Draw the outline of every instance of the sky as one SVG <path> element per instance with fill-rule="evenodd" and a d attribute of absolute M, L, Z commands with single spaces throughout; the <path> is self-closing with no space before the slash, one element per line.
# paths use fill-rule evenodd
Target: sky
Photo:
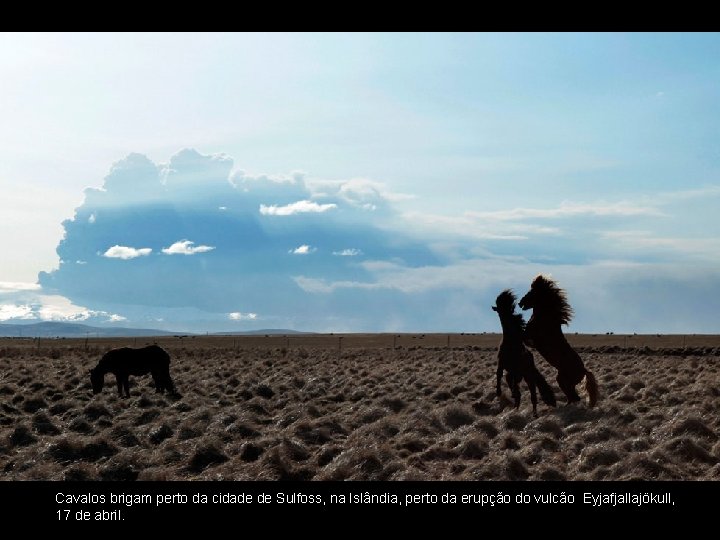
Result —
<path fill-rule="evenodd" d="M 565 289 L 576 314 L 567 332 L 718 333 L 720 327 L 720 34 L 531 33 L 487 34 L 1 34 L 0 44 L 0 323 L 26 323 L 50 320 L 195 332 L 280 328 L 324 332 L 499 332 L 499 321 L 490 306 L 505 287 L 524 295 L 536 274 L 549 274 Z"/>

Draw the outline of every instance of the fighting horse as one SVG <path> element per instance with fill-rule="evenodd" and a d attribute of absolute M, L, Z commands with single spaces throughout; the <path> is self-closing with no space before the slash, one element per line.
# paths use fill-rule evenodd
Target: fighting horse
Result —
<path fill-rule="evenodd" d="M 497 355 L 498 361 L 496 394 L 500 396 L 503 371 L 507 371 L 506 380 L 515 401 L 515 407 L 519 409 L 520 399 L 520 391 L 519 384 L 524 379 L 530 391 L 534 417 L 537 417 L 537 405 L 536 386 L 539 390 L 543 400 L 547 405 L 556 406 L 556 401 L 554 392 L 535 365 L 532 353 L 525 346 L 523 341 L 525 328 L 525 322 L 521 313 L 515 313 L 516 298 L 512 290 L 508 289 L 499 294 L 492 309 L 498 313 L 503 331 L 503 337 L 498 349 Z"/>
<path fill-rule="evenodd" d="M 162 393 L 165 389 L 171 394 L 176 394 L 175 388 L 169 372 L 170 356 L 165 350 L 155 344 L 142 348 L 131 348 L 125 347 L 111 350 L 104 355 L 96 367 L 90 370 L 90 378 L 94 394 L 101 392 L 104 384 L 104 374 L 113 373 L 116 377 L 118 392 L 121 398 L 125 390 L 125 397 L 129 397 L 129 375 L 139 376 L 150 373 L 154 381 L 156 390 Z"/>
<path fill-rule="evenodd" d="M 597 382 L 592 373 L 586 369 L 580 356 L 570 345 L 563 334 L 561 326 L 569 323 L 574 313 L 568 302 L 566 293 L 550 278 L 539 275 L 533 281 L 529 292 L 520 300 L 519 305 L 523 310 L 532 309 L 533 313 L 526 326 L 525 335 L 526 343 L 538 351 L 558 372 L 556 380 L 570 403 L 577 402 L 581 400 L 575 388 L 584 378 L 588 399 L 588 404 L 591 408 L 597 403 L 599 392 Z"/>

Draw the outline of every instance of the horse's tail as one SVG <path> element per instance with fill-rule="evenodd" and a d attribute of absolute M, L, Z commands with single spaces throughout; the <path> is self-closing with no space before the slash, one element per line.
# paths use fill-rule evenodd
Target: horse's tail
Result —
<path fill-rule="evenodd" d="M 533 366 L 533 377 L 539 391 L 542 399 L 545 404 L 552 406 L 556 406 L 556 400 L 554 392 L 542 374 L 537 368 L 538 367 Z"/>
<path fill-rule="evenodd" d="M 596 405 L 599 397 L 599 390 L 596 378 L 590 371 L 586 369 L 585 374 L 585 388 L 588 394 L 588 406 L 592 408 Z"/>

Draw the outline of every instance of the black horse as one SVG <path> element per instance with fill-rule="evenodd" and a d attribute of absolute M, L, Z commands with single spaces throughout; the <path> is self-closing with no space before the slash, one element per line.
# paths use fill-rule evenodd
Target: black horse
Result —
<path fill-rule="evenodd" d="M 116 376 L 118 392 L 122 398 L 124 387 L 125 397 L 129 397 L 129 376 L 151 374 L 157 391 L 162 393 L 166 390 L 171 394 L 176 394 L 175 388 L 169 372 L 170 356 L 165 350 L 155 344 L 142 348 L 136 349 L 125 347 L 111 350 L 104 355 L 96 367 L 90 370 L 90 378 L 94 394 L 101 392 L 104 384 L 104 375 L 111 372 Z"/>
<path fill-rule="evenodd" d="M 525 346 L 523 341 L 524 337 L 525 321 L 520 313 L 515 314 L 516 298 L 512 291 L 508 289 L 498 295 L 495 306 L 491 308 L 498 313 L 503 331 L 503 338 L 498 350 L 497 386 L 496 391 L 497 395 L 501 396 L 501 384 L 503 371 L 507 371 L 506 381 L 511 390 L 515 403 L 516 408 L 519 408 L 520 400 L 520 391 L 519 384 L 524 379 L 530 390 L 534 416 L 537 416 L 537 405 L 536 386 L 539 390 L 543 400 L 547 405 L 556 406 L 556 401 L 554 392 L 535 365 L 532 353 Z"/>
<path fill-rule="evenodd" d="M 523 310 L 533 309 L 533 313 L 527 325 L 525 336 L 526 343 L 537 350 L 558 372 L 556 380 L 570 403 L 579 402 L 581 399 L 575 388 L 584 378 L 588 399 L 588 404 L 591 408 L 597 403 L 599 396 L 598 384 L 594 376 L 585 366 L 579 355 L 570 345 L 563 334 L 561 326 L 569 323 L 574 313 L 568 302 L 566 293 L 550 278 L 538 274 L 532 283 L 530 291 L 520 300 L 519 305 Z"/>

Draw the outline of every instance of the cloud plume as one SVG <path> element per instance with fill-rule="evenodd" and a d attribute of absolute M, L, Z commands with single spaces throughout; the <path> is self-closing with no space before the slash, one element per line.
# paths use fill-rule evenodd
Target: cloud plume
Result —
<path fill-rule="evenodd" d="M 696 240 L 652 227 L 670 219 L 677 206 L 691 199 L 694 205 L 718 194 L 716 187 L 617 201 L 565 202 L 543 208 L 528 206 L 494 210 L 476 209 L 451 215 L 415 212 L 401 214 L 395 206 L 408 198 L 373 180 L 315 181 L 304 173 L 269 175 L 232 172 L 234 164 L 230 157 L 184 150 L 160 165 L 137 153 L 113 165 L 101 188 L 86 189 L 84 202 L 63 225 L 65 234 L 57 248 L 59 267 L 39 275 L 38 284 L 0 283 L 0 317 L 79 320 L 192 331 L 245 329 L 274 327 L 318 331 L 474 331 L 497 328 L 497 316 L 488 308 L 499 291 L 510 286 L 522 293 L 537 272 L 553 273 L 567 289 L 577 314 L 570 331 L 713 331 L 720 286 L 716 265 L 718 245 L 709 232 Z M 674 262 L 678 254 L 699 264 L 685 267 Z M 663 319 L 659 313 L 681 314 L 681 318 Z"/>

